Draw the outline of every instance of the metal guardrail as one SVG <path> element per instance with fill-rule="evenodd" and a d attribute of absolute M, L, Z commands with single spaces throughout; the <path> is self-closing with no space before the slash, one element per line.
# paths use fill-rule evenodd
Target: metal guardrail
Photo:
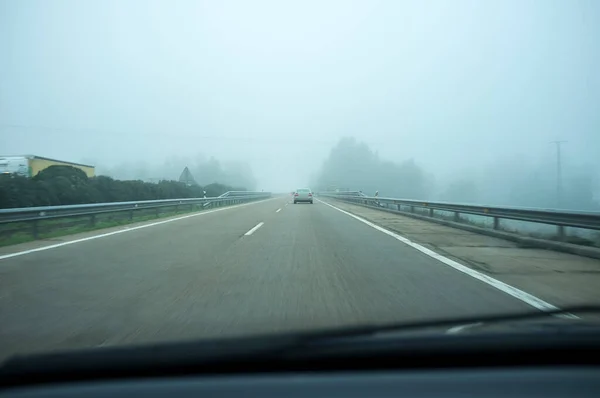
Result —
<path fill-rule="evenodd" d="M 503 207 L 443 202 L 437 202 L 391 198 L 361 196 L 360 190 L 350 192 L 323 192 L 318 195 L 377 208 L 386 208 L 403 212 L 403 207 L 408 207 L 408 212 L 415 213 L 415 209 L 426 209 L 428 217 L 434 217 L 435 211 L 454 212 L 454 221 L 460 221 L 460 214 L 467 214 L 493 218 L 493 229 L 499 229 L 501 219 L 516 220 L 557 226 L 557 233 L 560 239 L 565 237 L 564 227 L 572 227 L 593 230 L 600 230 L 600 212 L 586 212 L 549 209 L 539 209 L 515 207 Z"/>
<path fill-rule="evenodd" d="M 128 212 L 129 218 L 133 219 L 134 212 L 142 210 L 155 209 L 157 217 L 161 208 L 174 207 L 177 211 L 189 208 L 190 212 L 197 208 L 204 208 L 208 205 L 215 207 L 225 206 L 267 198 L 271 196 L 271 192 L 231 191 L 218 197 L 200 198 L 190 198 L 159 200 L 138 201 L 103 203 L 71 205 L 18 208 L 0 209 L 0 224 L 19 223 L 26 222 L 32 224 L 32 234 L 37 238 L 38 234 L 37 225 L 39 221 L 62 218 L 89 216 L 91 225 L 95 224 L 97 214 Z"/>
<path fill-rule="evenodd" d="M 265 194 L 264 190 L 260 192 L 256 191 L 229 191 L 219 196 L 218 198 L 240 197 L 252 196 L 257 195 Z"/>
<path fill-rule="evenodd" d="M 337 192 L 332 192 L 328 194 L 343 196 L 360 197 L 366 197 L 366 195 L 361 191 L 335 191 Z"/>

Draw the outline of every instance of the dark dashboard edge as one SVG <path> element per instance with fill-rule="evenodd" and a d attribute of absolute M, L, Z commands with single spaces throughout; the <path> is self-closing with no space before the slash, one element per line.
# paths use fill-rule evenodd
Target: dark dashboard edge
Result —
<path fill-rule="evenodd" d="M 557 366 L 600 366 L 600 336 L 596 333 L 577 333 L 538 334 L 518 333 L 497 335 L 427 336 L 415 338 L 392 339 L 364 338 L 320 341 L 315 344 L 298 344 L 292 339 L 271 340 L 269 344 L 262 340 L 248 339 L 224 345 L 214 342 L 204 342 L 90 350 L 15 358 L 6 362 L 0 369 L 0 389 L 13 386 L 98 380 L 171 377 L 197 375 L 241 374 L 300 372 L 362 371 L 392 369 L 440 369 L 474 367 Z"/>

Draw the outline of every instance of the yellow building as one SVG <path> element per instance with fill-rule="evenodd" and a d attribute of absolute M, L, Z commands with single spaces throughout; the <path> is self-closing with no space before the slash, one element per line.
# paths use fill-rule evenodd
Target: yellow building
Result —
<path fill-rule="evenodd" d="M 16 173 L 28 176 L 29 177 L 33 177 L 43 170 L 53 165 L 71 166 L 80 169 L 89 177 L 93 177 L 95 174 L 95 167 L 91 165 L 87 165 L 76 163 L 58 160 L 32 155 L 27 155 L 21 156 L 0 157 L 0 172 L 5 173 Z"/>

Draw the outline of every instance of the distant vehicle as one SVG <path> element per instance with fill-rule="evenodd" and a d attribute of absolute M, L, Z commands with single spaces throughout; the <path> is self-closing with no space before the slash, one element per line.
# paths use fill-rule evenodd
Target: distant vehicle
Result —
<path fill-rule="evenodd" d="M 313 196 L 312 191 L 308 188 L 300 188 L 302 189 L 297 189 L 294 194 L 294 204 L 296 204 L 299 202 L 308 202 L 313 205 Z"/>

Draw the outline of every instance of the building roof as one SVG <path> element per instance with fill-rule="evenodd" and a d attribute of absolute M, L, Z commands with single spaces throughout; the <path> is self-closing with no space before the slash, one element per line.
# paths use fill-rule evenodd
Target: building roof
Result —
<path fill-rule="evenodd" d="M 0 156 L 0 158 L 19 157 L 23 157 L 29 159 L 39 159 L 57 162 L 65 163 L 73 165 L 86 167 L 95 168 L 95 166 L 94 165 L 90 165 L 79 163 L 61 160 L 44 157 L 40 156 L 32 155 L 15 155 L 11 156 Z"/>

